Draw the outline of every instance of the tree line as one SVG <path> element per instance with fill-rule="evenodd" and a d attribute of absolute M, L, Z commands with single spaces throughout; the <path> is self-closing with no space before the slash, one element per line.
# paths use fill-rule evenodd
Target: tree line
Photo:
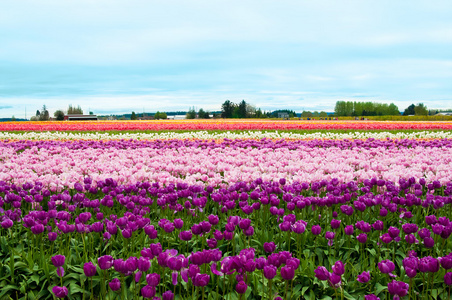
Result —
<path fill-rule="evenodd" d="M 366 102 L 346 101 L 337 101 L 335 107 L 335 116 L 369 116 L 400 115 L 401 113 L 398 107 L 393 103 L 388 104 L 386 103 Z M 412 104 L 405 109 L 402 115 L 406 116 L 411 115 L 428 115 L 429 111 L 428 111 L 426 106 L 422 103 L 418 103 L 417 105 Z"/>

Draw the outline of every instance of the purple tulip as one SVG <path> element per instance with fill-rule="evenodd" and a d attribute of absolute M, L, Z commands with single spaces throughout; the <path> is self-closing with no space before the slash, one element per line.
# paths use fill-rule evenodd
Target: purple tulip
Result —
<path fill-rule="evenodd" d="M 215 230 L 213 234 L 215 239 L 218 241 L 221 241 L 223 238 L 223 233 L 219 230 Z"/>
<path fill-rule="evenodd" d="M 249 227 L 243 231 L 244 235 L 247 236 L 252 236 L 254 233 L 254 228 L 255 227 L 251 226 Z"/>
<path fill-rule="evenodd" d="M 385 274 L 389 274 L 394 271 L 395 267 L 394 263 L 392 261 L 388 260 L 384 260 L 378 263 L 378 267 L 380 271 L 381 272 Z"/>
<path fill-rule="evenodd" d="M 7 219 L 1 222 L 1 224 L 2 228 L 6 229 L 11 228 L 14 224 L 12 220 L 8 219 Z"/>
<path fill-rule="evenodd" d="M 65 256 L 63 255 L 56 255 L 52 257 L 51 256 L 51 261 L 54 266 L 58 268 L 59 267 L 63 266 L 65 262 Z"/>
<path fill-rule="evenodd" d="M 452 284 L 452 272 L 449 272 L 445 274 L 444 279 L 444 283 L 447 285 L 451 286 Z"/>
<path fill-rule="evenodd" d="M 172 291 L 169 290 L 165 292 L 162 295 L 162 300 L 172 300 L 174 299 L 174 295 Z"/>
<path fill-rule="evenodd" d="M 423 272 L 423 273 L 427 272 L 434 273 L 438 272 L 440 267 L 439 262 L 439 260 L 430 256 L 428 256 L 420 258 L 419 263 L 419 271 Z"/>
<path fill-rule="evenodd" d="M 320 225 L 313 225 L 311 229 L 312 234 L 315 235 L 319 235 L 321 233 L 321 229 L 322 230 Z"/>
<path fill-rule="evenodd" d="M 452 268 L 452 255 L 448 254 L 450 255 L 442 257 L 439 258 L 441 266 L 446 270 L 448 270 Z"/>
<path fill-rule="evenodd" d="M 118 278 L 114 278 L 113 280 L 108 283 L 110 287 L 110 288 L 112 291 L 116 291 L 120 289 L 121 287 L 121 283 Z"/>
<path fill-rule="evenodd" d="M 393 239 L 399 236 L 400 232 L 401 231 L 397 228 L 392 226 L 390 228 L 389 226 L 388 232 L 392 239 L 393 237 Z"/>
<path fill-rule="evenodd" d="M 210 248 L 216 248 L 217 246 L 217 240 L 213 238 L 212 239 L 208 239 L 207 242 L 207 246 Z"/>
<path fill-rule="evenodd" d="M 297 234 L 301 234 L 305 232 L 306 228 L 306 222 L 300 220 L 294 223 L 291 228 L 292 231 Z"/>
<path fill-rule="evenodd" d="M 380 300 L 380 298 L 373 294 L 368 294 L 370 295 L 365 295 L 365 300 Z"/>
<path fill-rule="evenodd" d="M 268 265 L 263 268 L 264 277 L 271 280 L 272 279 L 276 276 L 277 270 L 277 268 L 273 265 Z"/>
<path fill-rule="evenodd" d="M 68 290 L 65 286 L 61 287 L 57 286 L 54 286 L 52 289 L 53 294 L 58 298 L 63 298 L 67 296 L 68 294 Z"/>
<path fill-rule="evenodd" d="M 173 223 L 173 224 L 176 229 L 181 229 L 183 227 L 184 223 L 182 219 L 178 218 L 174 220 Z"/>
<path fill-rule="evenodd" d="M 201 274 L 199 273 L 195 275 L 193 279 L 192 277 L 194 287 L 195 286 L 202 287 L 203 287 L 207 285 L 209 283 L 210 279 L 210 275 L 205 274 Z"/>
<path fill-rule="evenodd" d="M 157 273 L 152 273 L 147 275 L 146 276 L 146 283 L 147 281 L 148 285 L 156 287 L 160 282 L 160 275 Z"/>
<path fill-rule="evenodd" d="M 281 277 L 285 280 L 292 280 L 295 276 L 295 269 L 291 266 L 286 266 L 281 268 Z"/>
<path fill-rule="evenodd" d="M 244 294 L 246 291 L 248 287 L 248 285 L 243 281 L 239 281 L 241 282 L 238 282 L 235 288 L 236 292 L 239 294 Z"/>
<path fill-rule="evenodd" d="M 424 239 L 431 236 L 431 233 L 429 229 L 428 228 L 424 228 L 418 231 L 419 238 Z"/>
<path fill-rule="evenodd" d="M 358 235 L 357 238 L 358 242 L 362 243 L 366 243 L 367 241 L 367 235 L 366 233 L 362 233 Z"/>
<path fill-rule="evenodd" d="M 43 233 L 45 229 L 44 225 L 40 224 L 37 224 L 31 227 L 31 229 L 32 233 L 36 235 Z"/>
<path fill-rule="evenodd" d="M 89 262 L 84 264 L 83 269 L 85 276 L 90 277 L 94 276 L 96 273 L 97 272 L 96 267 L 92 262 Z"/>
<path fill-rule="evenodd" d="M 151 265 L 150 261 L 144 257 L 140 257 L 138 260 L 138 269 L 142 272 L 147 272 L 149 269 Z"/>
<path fill-rule="evenodd" d="M 429 237 L 425 237 L 427 238 L 424 238 L 424 246 L 427 248 L 431 248 L 433 247 L 435 243 L 433 238 Z"/>
<path fill-rule="evenodd" d="M 354 229 L 353 225 L 347 225 L 346 227 L 345 225 L 344 232 L 347 235 L 353 235 L 354 231 Z"/>
<path fill-rule="evenodd" d="M 329 276 L 329 280 L 333 286 L 334 287 L 336 287 L 341 284 L 341 276 L 334 273 L 331 273 L 330 278 Z"/>
<path fill-rule="evenodd" d="M 340 227 L 341 221 L 342 220 L 332 219 L 331 223 L 331 227 L 332 229 L 336 229 Z"/>
<path fill-rule="evenodd" d="M 192 238 L 192 233 L 189 231 L 181 231 L 179 234 L 179 238 L 184 241 L 190 241 Z"/>
<path fill-rule="evenodd" d="M 105 255 L 103 256 L 98 258 L 98 264 L 100 268 L 100 269 L 105 270 L 110 269 L 113 265 L 113 257 L 109 255 Z"/>
<path fill-rule="evenodd" d="M 333 273 L 340 276 L 344 274 L 345 272 L 345 268 L 343 262 L 339 260 L 332 266 Z"/>
<path fill-rule="evenodd" d="M 164 224 L 163 227 L 163 228 L 166 233 L 170 233 L 174 231 L 175 227 L 173 223 L 169 222 L 168 222 Z"/>
<path fill-rule="evenodd" d="M 65 272 L 63 267 L 57 267 L 57 268 L 56 272 L 59 277 L 63 277 Z"/>
<path fill-rule="evenodd" d="M 263 244 L 264 251 L 268 253 L 271 253 L 275 251 L 276 247 L 276 246 L 274 242 L 268 242 L 267 244 L 267 242 Z"/>
<path fill-rule="evenodd" d="M 329 240 L 330 240 L 334 239 L 335 235 L 335 233 L 333 232 L 327 231 L 325 234 L 325 238 Z"/>
<path fill-rule="evenodd" d="M 56 232 L 50 232 L 49 231 L 48 236 L 49 241 L 55 241 L 57 239 L 58 235 Z"/>
<path fill-rule="evenodd" d="M 383 243 L 388 244 L 394 239 L 390 236 L 390 234 L 389 233 L 386 233 L 382 235 L 381 234 L 380 239 L 381 239 Z"/>
<path fill-rule="evenodd" d="M 382 231 L 384 228 L 384 223 L 380 220 L 375 221 L 372 225 L 372 227 L 375 229 L 373 230 Z"/>
<path fill-rule="evenodd" d="M 362 272 L 359 276 L 358 274 L 357 280 L 358 282 L 363 283 L 367 283 L 370 279 L 370 273 L 367 271 Z"/>
<path fill-rule="evenodd" d="M 155 286 L 145 285 L 141 290 L 141 295 L 145 298 L 150 298 L 154 297 L 156 293 L 156 289 Z"/>
<path fill-rule="evenodd" d="M 327 280 L 330 278 L 331 273 L 323 266 L 319 266 L 314 270 L 315 274 L 315 277 L 322 281 Z"/>
<path fill-rule="evenodd" d="M 400 281 L 392 280 L 394 281 L 389 282 L 388 285 L 388 292 L 393 295 L 397 295 L 401 297 L 404 297 L 408 292 L 409 286 L 407 283 Z"/>

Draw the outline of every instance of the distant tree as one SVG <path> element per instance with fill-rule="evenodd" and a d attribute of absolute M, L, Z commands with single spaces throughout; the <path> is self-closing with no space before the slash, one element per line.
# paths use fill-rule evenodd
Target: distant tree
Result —
<path fill-rule="evenodd" d="M 238 114 L 238 118 L 247 118 L 247 104 L 244 99 L 239 104 L 237 114 Z"/>
<path fill-rule="evenodd" d="M 391 103 L 388 108 L 388 115 L 400 115 L 400 112 L 398 107 L 393 103 Z"/>
<path fill-rule="evenodd" d="M 313 117 L 319 117 L 319 112 L 318 111 L 314 111 L 313 113 Z"/>
<path fill-rule="evenodd" d="M 67 114 L 83 114 L 83 111 L 80 106 L 74 107 L 71 105 L 69 105 L 67 112 Z"/>
<path fill-rule="evenodd" d="M 205 112 L 201 107 L 198 112 L 198 118 L 203 119 L 204 119 L 208 118 L 208 114 L 209 113 Z"/>
<path fill-rule="evenodd" d="M 61 121 L 64 120 L 64 112 L 62 110 L 58 110 L 54 112 L 54 117 L 55 117 L 57 121 Z"/>
<path fill-rule="evenodd" d="M 165 112 L 161 112 L 157 111 L 154 116 L 154 119 L 167 119 L 167 114 Z"/>
<path fill-rule="evenodd" d="M 328 115 L 325 111 L 321 111 L 319 115 L 319 117 L 325 118 L 329 116 Z"/>
<path fill-rule="evenodd" d="M 11 117 L 11 121 L 14 121 L 12 122 L 16 121 L 16 119 L 14 115 Z"/>
<path fill-rule="evenodd" d="M 262 118 L 263 116 L 262 110 L 259 108 L 258 108 L 255 113 L 255 118 Z"/>
<path fill-rule="evenodd" d="M 187 120 L 188 119 L 195 119 L 196 117 L 196 112 L 194 108 L 195 107 L 191 107 L 191 109 L 190 107 L 186 115 Z"/>
<path fill-rule="evenodd" d="M 89 115 L 93 115 L 94 114 L 91 110 L 89 113 Z"/>
<path fill-rule="evenodd" d="M 408 115 L 415 115 L 415 106 L 416 105 L 412 104 L 411 105 L 407 107 L 404 111 L 403 115 L 407 116 Z"/>
<path fill-rule="evenodd" d="M 40 116 L 40 112 L 38 109 L 36 112 L 36 117 L 39 117 Z"/>
<path fill-rule="evenodd" d="M 30 119 L 30 121 L 38 121 L 39 120 L 37 116 L 32 116 Z"/>
<path fill-rule="evenodd" d="M 255 118 L 256 116 L 256 107 L 248 103 L 246 105 L 246 114 L 248 118 Z"/>
<path fill-rule="evenodd" d="M 428 111 L 426 106 L 422 103 L 418 103 L 415 107 L 415 109 L 414 107 L 415 115 L 428 115 Z"/>
<path fill-rule="evenodd" d="M 232 102 L 230 100 L 226 100 L 222 105 L 222 110 L 221 117 L 224 118 L 231 118 L 233 117 L 234 109 L 236 105 Z"/>
<path fill-rule="evenodd" d="M 313 116 L 312 112 L 308 111 L 304 111 L 301 113 L 301 117 L 305 118 L 309 118 L 308 117 L 310 118 L 313 117 Z"/>
<path fill-rule="evenodd" d="M 137 120 L 137 116 L 135 112 L 133 111 L 132 110 L 131 119 L 132 120 Z"/>
<path fill-rule="evenodd" d="M 42 107 L 41 112 L 39 116 L 39 120 L 42 121 L 46 121 L 50 119 L 49 113 L 47 109 L 46 105 L 42 105 L 44 106 Z"/>

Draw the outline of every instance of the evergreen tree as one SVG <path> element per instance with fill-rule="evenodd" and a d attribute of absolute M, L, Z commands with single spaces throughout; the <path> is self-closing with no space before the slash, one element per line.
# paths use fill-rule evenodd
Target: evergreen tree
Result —
<path fill-rule="evenodd" d="M 224 118 L 232 118 L 233 116 L 234 108 L 236 105 L 232 102 L 230 100 L 226 100 L 222 105 L 222 110 L 221 117 Z"/>
<path fill-rule="evenodd" d="M 416 105 L 412 104 L 406 108 L 403 114 L 403 115 L 407 116 L 405 115 L 414 115 L 415 113 L 415 106 Z"/>
<path fill-rule="evenodd" d="M 189 109 L 189 110 L 186 115 L 186 118 L 189 119 L 195 119 L 196 117 L 196 112 L 194 108 L 194 107 L 190 108 Z"/>
<path fill-rule="evenodd" d="M 137 116 L 135 112 L 133 111 L 132 110 L 131 119 L 132 120 L 137 120 Z"/>
<path fill-rule="evenodd" d="M 247 118 L 247 102 L 246 104 L 245 100 L 243 100 L 239 103 L 238 108 L 238 117 L 241 118 Z"/>

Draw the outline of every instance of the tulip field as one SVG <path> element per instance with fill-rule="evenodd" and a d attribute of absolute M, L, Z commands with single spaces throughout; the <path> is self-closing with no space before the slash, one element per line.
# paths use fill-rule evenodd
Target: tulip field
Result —
<path fill-rule="evenodd" d="M 303 121 L 211 121 L 40 122 L 0 122 L 0 299 L 116 299 L 193 300 L 354 299 L 358 300 L 395 299 L 452 299 L 452 122 Z"/>

